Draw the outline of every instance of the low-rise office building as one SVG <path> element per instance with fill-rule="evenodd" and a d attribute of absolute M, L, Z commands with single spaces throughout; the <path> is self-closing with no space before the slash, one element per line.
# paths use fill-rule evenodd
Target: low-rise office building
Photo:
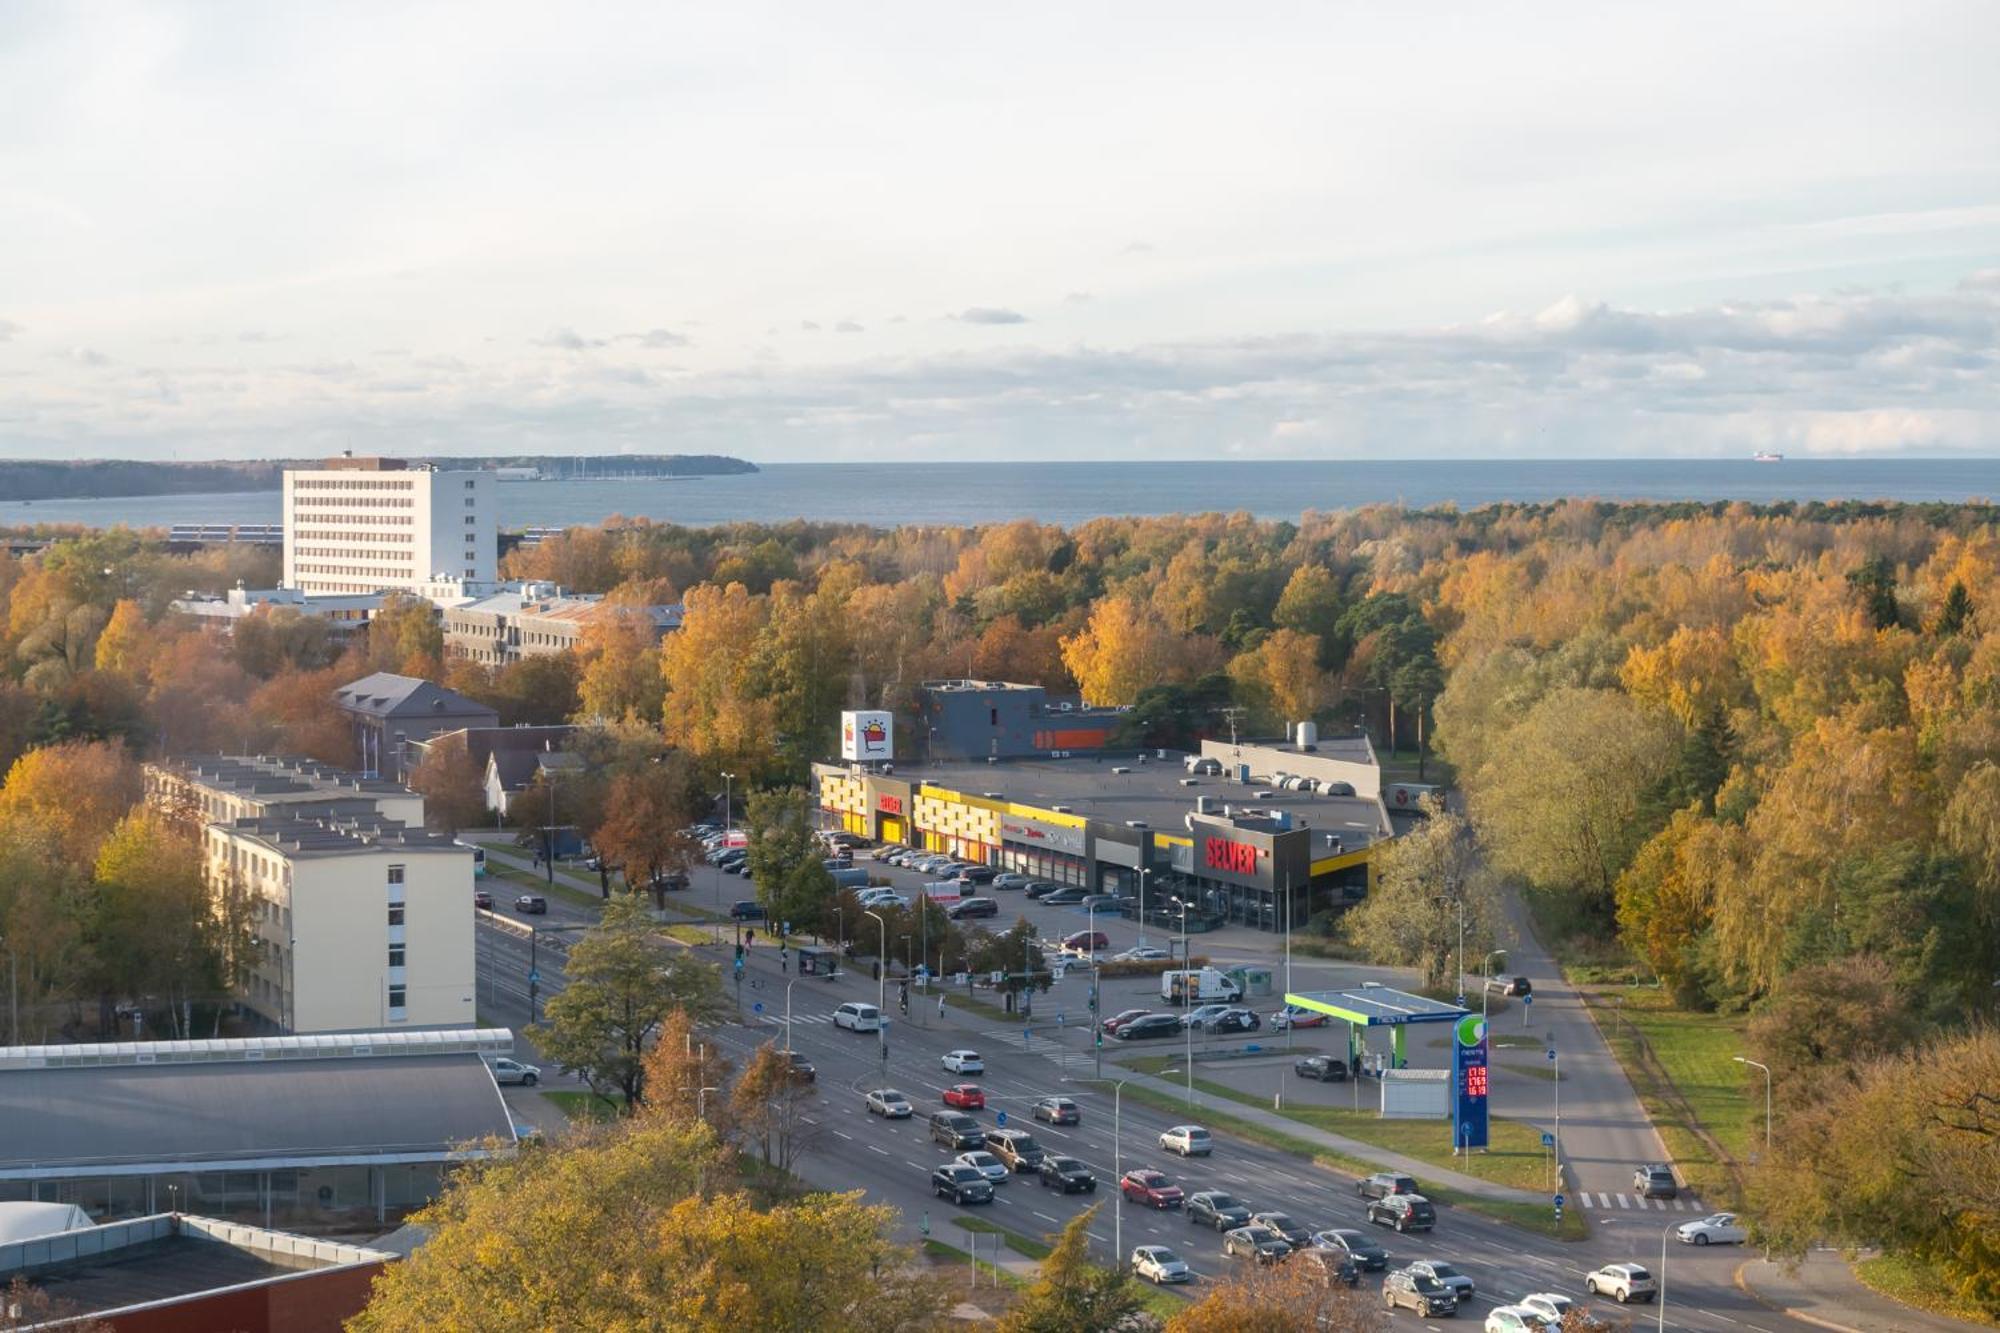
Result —
<path fill-rule="evenodd" d="M 149 802 L 168 813 L 183 813 L 202 822 L 226 823 L 291 814 L 334 814 L 372 811 L 406 824 L 421 825 L 424 817 L 422 796 L 398 784 L 296 756 L 180 756 L 144 765 L 144 786 Z"/>
<path fill-rule="evenodd" d="M 364 629 L 386 600 L 383 593 L 309 595 L 295 588 L 247 589 L 240 583 L 220 596 L 194 593 L 170 602 L 171 609 L 194 620 L 199 626 L 228 635 L 248 616 L 283 609 L 324 621 L 338 635 L 345 636 Z"/>
<path fill-rule="evenodd" d="M 1294 762 L 1301 752 L 1288 745 L 1240 745 L 1236 769 L 1200 762 L 1208 756 L 1160 750 L 1050 758 L 889 765 L 815 764 L 818 803 L 832 824 L 868 838 L 917 846 L 1051 880 L 1142 900 L 1147 921 L 1177 928 L 1183 903 L 1195 930 L 1233 922 L 1273 931 L 1303 924 L 1314 913 L 1348 906 L 1367 895 L 1373 850 L 1397 831 L 1381 800 L 1379 779 L 1354 771 L 1351 791 L 1285 790 L 1267 781 L 1274 762 Z M 1336 742 L 1327 756 L 1355 769 L 1374 769 L 1374 756 L 1365 737 Z"/>
<path fill-rule="evenodd" d="M 454 655 L 497 667 L 525 658 L 574 651 L 592 624 L 605 617 L 624 617 L 642 624 L 656 641 L 681 624 L 683 608 L 679 605 L 631 606 L 606 602 L 601 596 L 567 593 L 550 584 L 524 583 L 442 611 L 446 650 Z"/>
<path fill-rule="evenodd" d="M 917 749 L 925 762 L 977 761 L 992 758 L 1056 757 L 1112 749 L 1129 709 L 1087 707 L 1072 699 L 1051 699 L 1042 686 L 965 679 L 923 681 L 917 692 Z"/>
<path fill-rule="evenodd" d="M 511 1031 L 468 1027 L 460 1030 L 19 1047 L 0 1050 L 0 1199 L 74 1204 L 96 1222 L 186 1211 L 268 1227 L 375 1232 L 435 1197 L 450 1166 L 516 1145 L 513 1120 L 485 1060 L 514 1054 Z"/>
<path fill-rule="evenodd" d="M 497 728 L 500 719 L 494 709 L 429 680 L 378 671 L 334 691 L 334 704 L 350 719 L 363 772 L 404 781 L 412 764 L 410 746 L 444 732 L 472 728 Z"/>

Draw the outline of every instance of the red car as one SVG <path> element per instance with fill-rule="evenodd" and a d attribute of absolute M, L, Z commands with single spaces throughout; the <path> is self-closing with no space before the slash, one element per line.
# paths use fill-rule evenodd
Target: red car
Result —
<path fill-rule="evenodd" d="M 1126 1173 L 1120 1181 L 1121 1192 L 1126 1199 L 1163 1210 L 1180 1207 L 1184 1192 L 1163 1173 L 1153 1169 L 1136 1169 Z"/>
<path fill-rule="evenodd" d="M 1144 1009 L 1128 1009 L 1103 1020 L 1100 1026 L 1106 1034 L 1113 1034 L 1123 1025 L 1150 1012 Z"/>
<path fill-rule="evenodd" d="M 979 1085 L 969 1083 L 962 1083 L 946 1089 L 941 1096 L 945 1105 L 964 1110 L 984 1109 L 987 1103 L 982 1089 Z"/>

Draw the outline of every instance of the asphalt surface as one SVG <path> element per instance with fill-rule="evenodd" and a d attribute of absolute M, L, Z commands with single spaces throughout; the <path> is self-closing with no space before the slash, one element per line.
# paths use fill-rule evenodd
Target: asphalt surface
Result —
<path fill-rule="evenodd" d="M 878 985 L 861 966 L 830 982 L 781 970 L 777 951 L 760 933 L 744 972 L 742 1021 L 721 1027 L 716 1039 L 741 1060 L 764 1041 L 784 1043 L 787 999 L 792 1013 L 790 1044 L 818 1066 L 819 1112 L 798 1173 L 822 1188 L 858 1189 L 903 1211 L 907 1238 L 927 1234 L 966 1248 L 955 1218 L 976 1215 L 1029 1237 L 1051 1233 L 1093 1202 L 1103 1205 L 1090 1233 L 1101 1260 L 1140 1244 L 1171 1245 L 1206 1282 L 1231 1271 L 1220 1234 L 1117 1197 L 1118 1171 L 1159 1168 L 1187 1191 L 1224 1188 L 1254 1210 L 1282 1210 L 1307 1228 L 1347 1227 L 1362 1231 L 1388 1251 L 1390 1268 L 1419 1259 L 1446 1260 L 1475 1281 L 1478 1294 L 1457 1318 L 1460 1327 L 1508 1299 L 1547 1289 L 1582 1299 L 1585 1274 L 1605 1262 L 1639 1262 L 1661 1277 L 1661 1233 L 1697 1213 L 1589 1208 L 1592 1238 L 1579 1244 L 1547 1240 L 1463 1209 L 1440 1207 L 1435 1231 L 1404 1236 L 1369 1224 L 1352 1178 L 1218 1131 L 1214 1156 L 1184 1162 L 1157 1147 L 1161 1131 L 1202 1116 L 1161 1111 L 1132 1099 L 1115 1112 L 1111 1085 L 1091 1078 L 1096 1061 L 1086 1034 L 1088 971 L 1074 972 L 1036 1001 L 1035 1034 L 1023 1039 L 1021 1026 L 955 1010 L 941 1023 L 932 996 L 913 994 L 909 1020 L 895 1012 L 895 982 L 887 986 L 891 1025 L 886 1042 L 832 1027 L 831 1011 L 844 1000 L 876 1000 Z M 1522 950 L 1515 967 L 1538 977 L 1535 1028 L 1553 1032 L 1563 1056 L 1563 1139 L 1584 1178 L 1608 1193 L 1630 1188 L 1630 1166 L 1660 1152 L 1642 1115 L 1633 1126 L 1614 1123 L 1622 1075 L 1599 1040 L 1594 1049 L 1547 967 Z M 1059 1194 L 1024 1174 L 997 1189 L 995 1203 L 960 1208 L 930 1194 L 929 1172 L 955 1155 L 929 1140 L 927 1119 L 947 1086 L 977 1081 L 987 1093 L 988 1109 L 970 1113 L 984 1125 L 1026 1129 L 1048 1150 L 1082 1158 L 1099 1180 L 1095 1195 Z M 1731 1277 L 1746 1256 L 1733 1247 L 1698 1249 L 1667 1239 L 1667 1329 L 1786 1329 L 1787 1321 L 1738 1290 Z M 498 878 L 487 883 L 514 927 L 481 923 L 481 1016 L 518 1026 L 525 1023 L 528 946 L 517 925 L 587 922 L 588 911 L 552 896 L 549 918 L 522 918 L 507 910 L 517 889 Z M 1086 928 L 1081 912 L 1025 902 L 1017 892 L 1000 892 L 1002 928 L 1025 914 L 1045 937 Z M 1552 1094 L 1553 1084 L 1496 1066 L 1496 1113 L 1534 1118 L 1533 1094 Z M 689 892 L 668 898 L 712 907 L 751 895 L 747 881 L 700 867 Z M 1347 984 L 1382 970 L 1294 959 L 1294 989 Z M 1082 1107 L 1082 1124 L 1057 1128 L 1030 1119 L 1032 1102 L 1053 1093 L 1070 1096 Z M 1158 1006 L 1157 982 L 1106 983 L 1102 1011 Z M 865 1111 L 864 1093 L 884 1085 L 905 1092 L 917 1112 L 908 1120 L 886 1121 Z M 1263 942 L 1234 933 L 1196 938 L 1195 951 L 1233 962 Z M 1105 1075 L 1118 1077 L 1117 1056 L 1182 1052 L 1182 1042 L 1106 1043 Z M 544 937 L 537 952 L 544 998 L 561 984 L 559 937 Z M 980 1051 L 988 1072 L 964 1077 L 941 1068 L 944 1052 L 967 1047 Z M 1349 1100 L 1368 1090 L 1291 1080 L 1285 1096 Z M 1135 922 L 1098 919 L 1116 951 L 1137 940 Z M 1300 1031 L 1291 1041 L 1299 1049 L 1337 1048 L 1344 1035 Z M 1659 1327 L 1657 1308 L 1643 1304 L 1627 1309 L 1636 1328 Z M 1287 1038 L 1267 1031 L 1232 1040 L 1281 1050 Z M 722 947 L 705 951 L 727 970 L 729 932 Z M 908 872 L 886 871 L 901 888 L 921 882 Z M 1281 1003 L 1276 993 L 1251 1005 L 1266 1013 Z M 1283 1065 L 1246 1077 L 1282 1079 Z"/>

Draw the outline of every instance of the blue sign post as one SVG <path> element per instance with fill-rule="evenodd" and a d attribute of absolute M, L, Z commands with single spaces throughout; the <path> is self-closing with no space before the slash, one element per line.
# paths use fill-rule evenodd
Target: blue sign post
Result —
<path fill-rule="evenodd" d="M 1455 1120 L 1458 1132 L 1455 1147 L 1468 1151 L 1489 1145 L 1488 1083 L 1489 1077 L 1489 1043 L 1485 1020 L 1478 1014 L 1466 1014 L 1454 1024 L 1453 1059 L 1453 1080 L 1455 1092 Z"/>
<path fill-rule="evenodd" d="M 1007 1112 L 1003 1110 L 996 1113 L 996 1123 L 998 1127 L 1004 1128 L 1008 1119 Z"/>

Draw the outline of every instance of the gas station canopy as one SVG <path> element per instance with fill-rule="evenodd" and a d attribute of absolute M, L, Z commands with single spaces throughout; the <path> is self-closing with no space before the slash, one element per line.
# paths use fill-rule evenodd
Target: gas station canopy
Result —
<path fill-rule="evenodd" d="M 1396 1025 L 1433 1022 L 1453 1022 L 1471 1012 L 1455 1005 L 1371 983 L 1347 990 L 1286 993 L 1285 1000 L 1288 1005 L 1323 1014 L 1361 1026 Z"/>

